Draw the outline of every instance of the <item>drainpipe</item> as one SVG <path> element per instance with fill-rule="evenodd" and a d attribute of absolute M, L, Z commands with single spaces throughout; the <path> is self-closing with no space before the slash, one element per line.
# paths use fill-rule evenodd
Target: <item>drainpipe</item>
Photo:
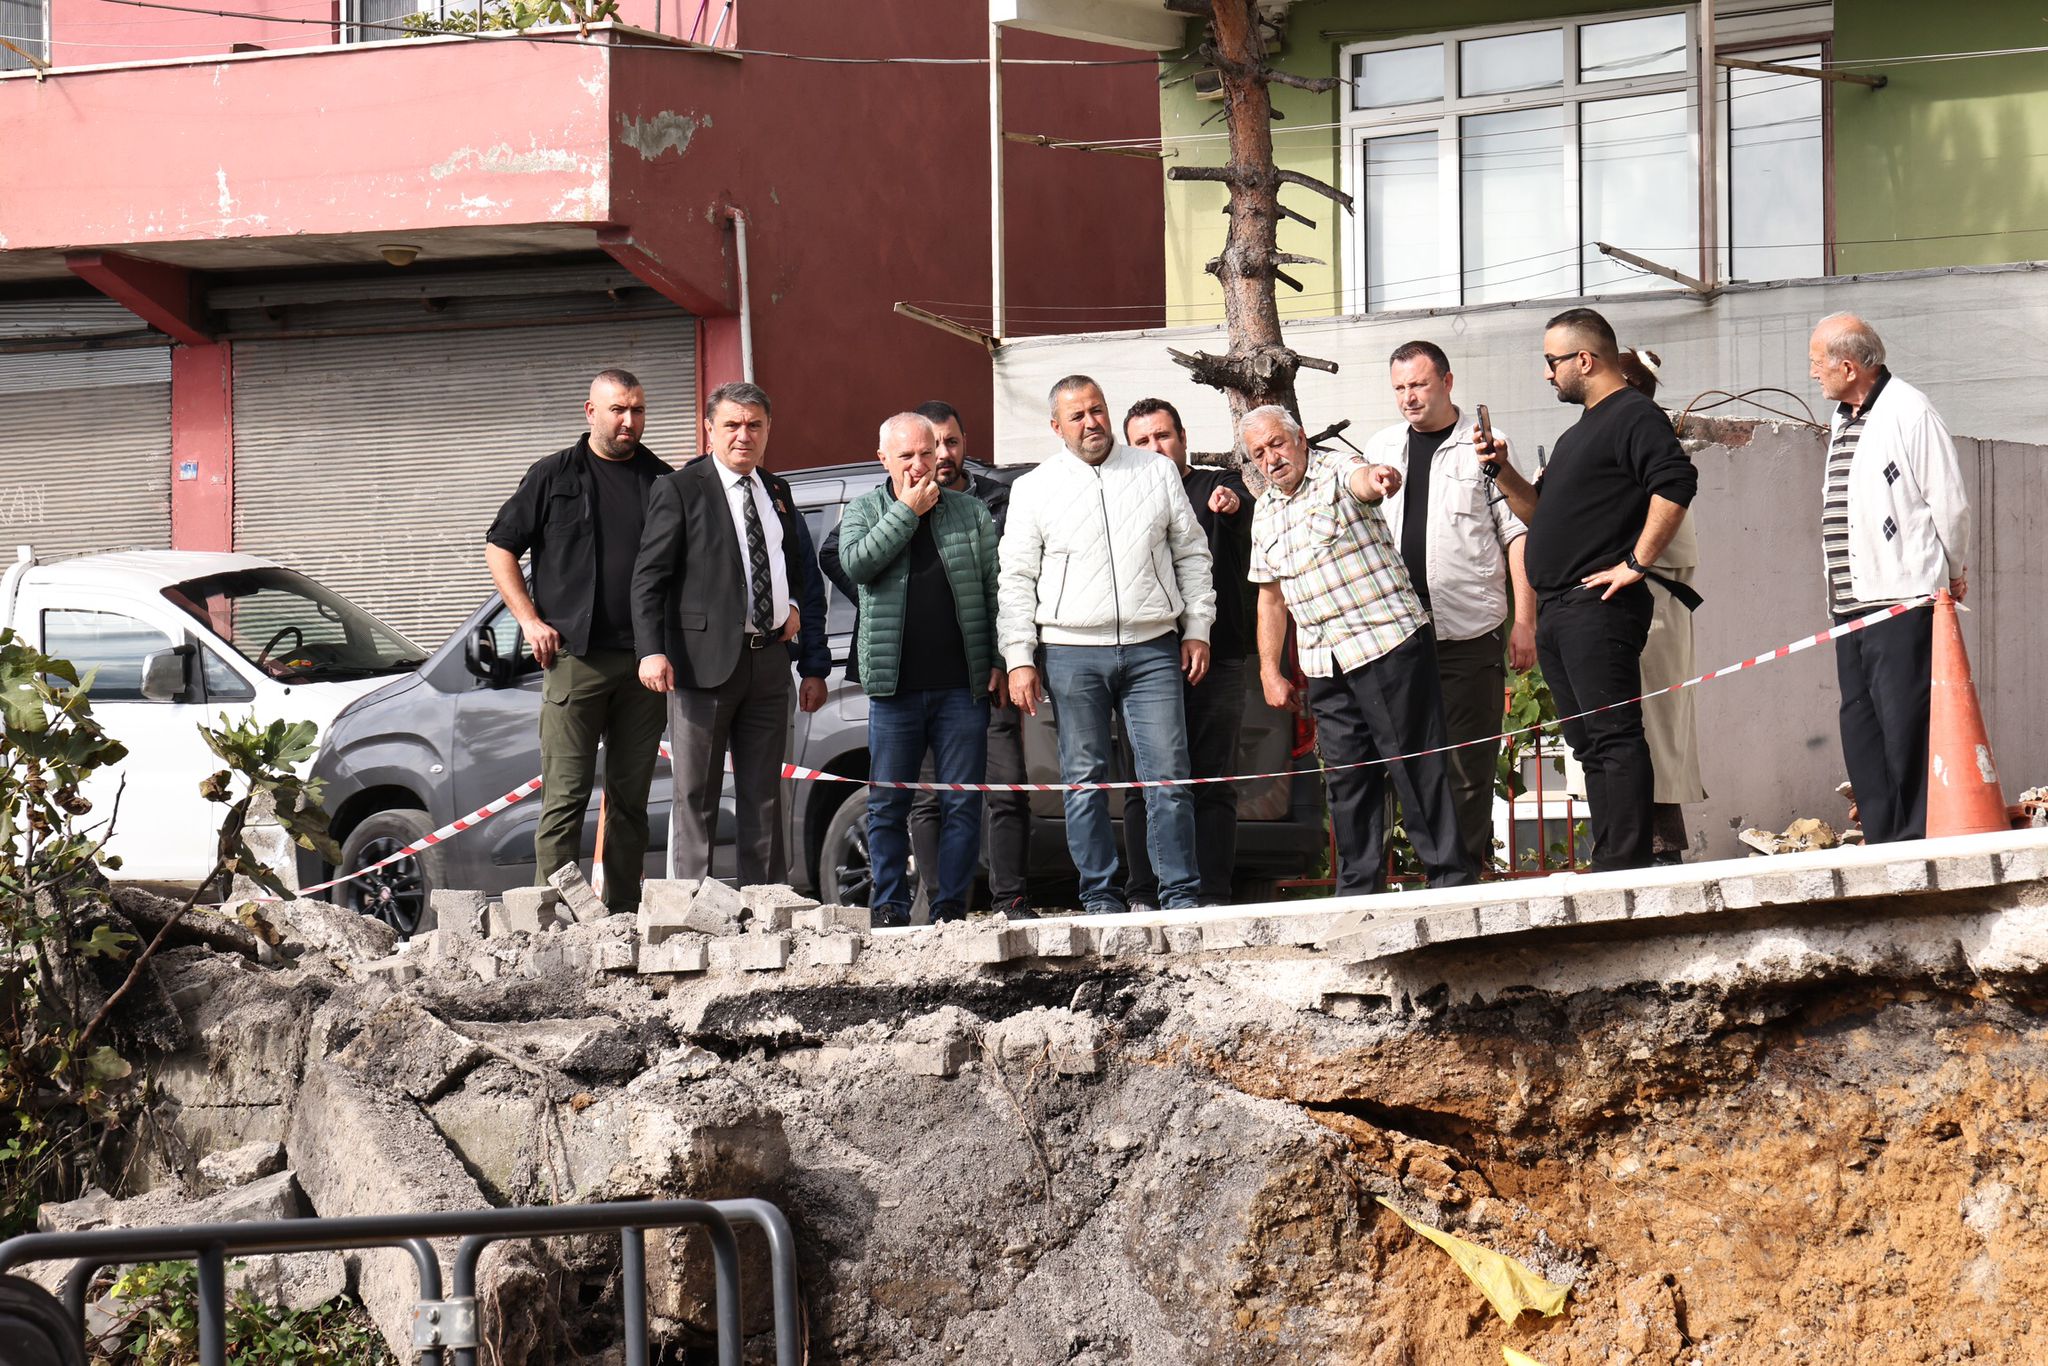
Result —
<path fill-rule="evenodd" d="M 1699 6 L 1700 52 L 1699 109 L 1700 148 L 1699 168 L 1701 257 L 1699 278 L 1710 292 L 1719 286 L 1718 105 L 1718 77 L 1715 0 L 1702 0 Z"/>
<path fill-rule="evenodd" d="M 746 231 L 747 219 L 743 211 L 735 207 L 729 207 L 726 212 L 734 227 L 737 255 L 742 379 L 750 383 L 754 381 L 754 372 L 751 315 L 749 291 L 749 272 Z"/>
<path fill-rule="evenodd" d="M 1003 30 L 999 24 L 991 23 L 989 33 L 989 72 L 991 209 L 991 285 L 992 311 L 991 334 L 1000 342 L 1006 331 L 1005 249 L 1004 238 L 1004 161 L 1005 143 L 1003 127 L 1001 61 Z"/>

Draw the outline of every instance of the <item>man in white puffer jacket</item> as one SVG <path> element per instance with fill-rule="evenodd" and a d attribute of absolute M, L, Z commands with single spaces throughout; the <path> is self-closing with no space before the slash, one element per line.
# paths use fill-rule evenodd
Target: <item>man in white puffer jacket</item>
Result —
<path fill-rule="evenodd" d="M 1042 690 L 1036 651 L 1044 647 L 1044 684 L 1055 710 L 1063 780 L 1070 784 L 1105 782 L 1112 778 L 1111 714 L 1119 713 L 1140 781 L 1184 781 L 1190 774 L 1181 677 L 1197 684 L 1208 670 L 1210 631 L 1216 612 L 1211 553 L 1172 462 L 1118 444 L 1102 388 L 1086 375 L 1062 378 L 1050 392 L 1051 424 L 1064 448 L 1015 482 L 1000 550 L 998 637 L 1013 700 L 1028 714 L 1036 715 Z M 1128 791 L 1125 799 L 1146 801 L 1149 850 L 1165 909 L 1197 906 L 1199 881 L 1192 799 L 1185 784 Z M 1067 838 L 1087 912 L 1110 914 L 1127 908 L 1105 791 L 1091 790 L 1064 794 Z"/>

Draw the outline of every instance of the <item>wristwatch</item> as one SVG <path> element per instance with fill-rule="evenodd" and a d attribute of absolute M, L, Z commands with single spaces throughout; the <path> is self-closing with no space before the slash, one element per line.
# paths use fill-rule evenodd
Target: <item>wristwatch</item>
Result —
<path fill-rule="evenodd" d="M 1631 549 L 1625 553 L 1623 564 L 1631 571 L 1641 575 L 1646 575 L 1647 571 L 1643 565 L 1638 562 Z"/>

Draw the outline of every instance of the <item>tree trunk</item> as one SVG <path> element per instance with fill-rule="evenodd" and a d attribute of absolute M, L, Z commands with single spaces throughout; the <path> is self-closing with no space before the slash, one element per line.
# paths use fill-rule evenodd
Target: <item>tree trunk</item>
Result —
<path fill-rule="evenodd" d="M 1328 91 L 1339 83 L 1333 78 L 1306 79 L 1268 67 L 1254 0 L 1169 0 L 1169 7 L 1208 19 L 1212 36 L 1201 52 L 1222 77 L 1230 156 L 1223 167 L 1175 167 L 1167 173 L 1172 180 L 1221 182 L 1229 188 L 1228 231 L 1223 251 L 1206 265 L 1222 287 L 1230 349 L 1225 355 L 1170 353 L 1202 383 L 1223 390 L 1229 399 L 1234 423 L 1253 408 L 1276 403 L 1300 418 L 1294 378 L 1302 366 L 1334 373 L 1335 363 L 1298 355 L 1283 340 L 1276 295 L 1278 281 L 1301 288 L 1280 269 L 1286 264 L 1321 262 L 1277 250 L 1277 225 L 1282 215 L 1308 221 L 1279 203 L 1280 187 L 1290 184 L 1318 191 L 1350 209 L 1350 197 L 1311 176 L 1278 170 L 1273 159 L 1271 83 L 1276 81 L 1315 91 Z"/>

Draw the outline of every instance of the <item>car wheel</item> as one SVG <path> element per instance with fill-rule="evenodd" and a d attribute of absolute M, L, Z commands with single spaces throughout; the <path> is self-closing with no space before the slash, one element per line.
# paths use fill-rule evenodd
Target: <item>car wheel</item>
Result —
<path fill-rule="evenodd" d="M 868 906 L 872 887 L 872 872 L 868 854 L 867 827 L 867 802 L 865 789 L 855 789 L 845 797 L 827 824 L 819 855 L 819 881 L 821 896 L 827 903 L 851 906 Z"/>
<path fill-rule="evenodd" d="M 407 937 L 418 929 L 432 890 L 446 885 L 440 850 L 428 848 L 337 886 L 330 892 L 334 903 L 381 920 Z M 379 862 L 425 836 L 434 828 L 426 812 L 401 808 L 377 812 L 355 825 L 343 842 L 340 872 L 349 872 Z"/>

